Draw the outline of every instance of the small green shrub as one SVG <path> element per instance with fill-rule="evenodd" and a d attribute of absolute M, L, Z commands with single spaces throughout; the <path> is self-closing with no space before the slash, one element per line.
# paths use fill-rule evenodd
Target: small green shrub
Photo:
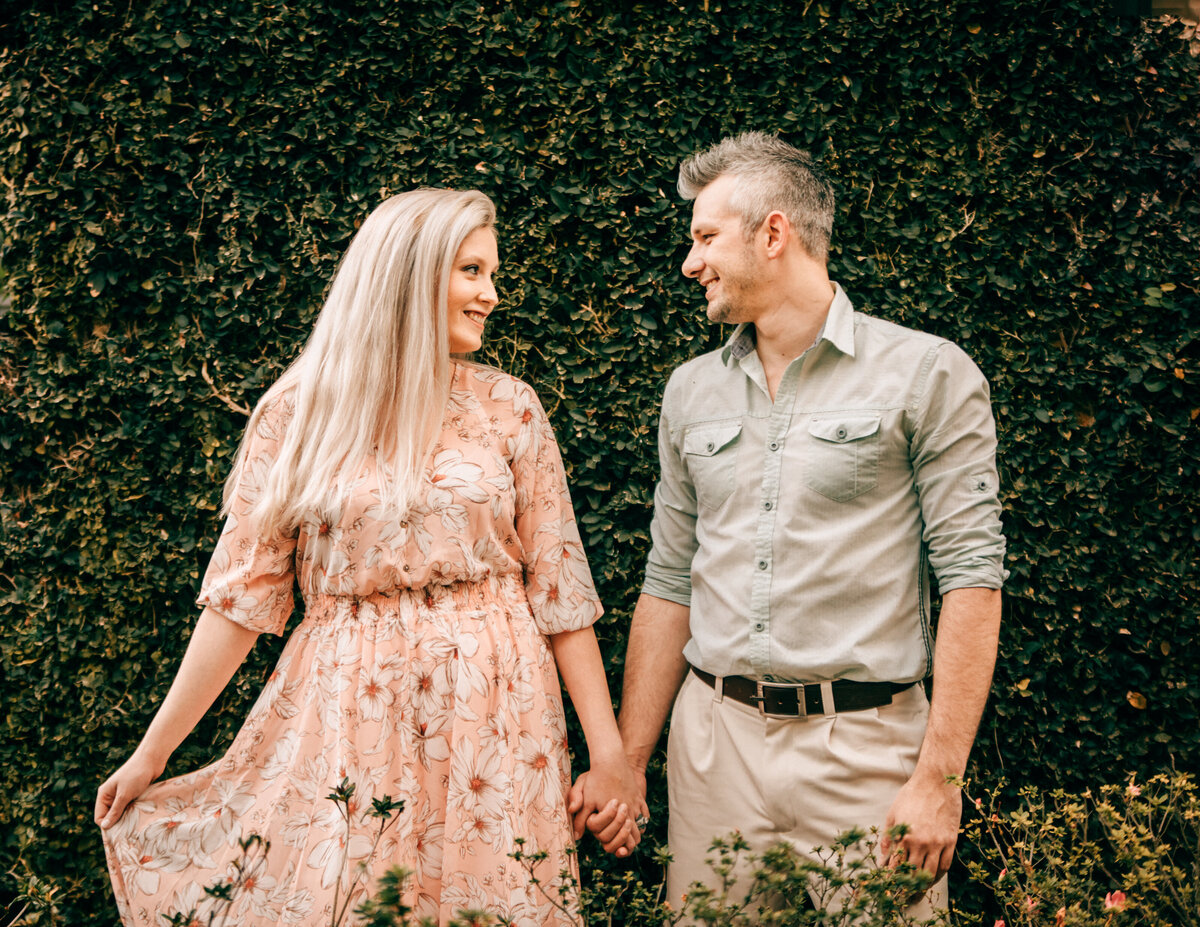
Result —
<path fill-rule="evenodd" d="M 989 887 L 1003 906 L 1008 927 L 1053 924 L 1065 927 L 1200 927 L 1200 789 L 1195 778 L 1184 773 L 1157 774 L 1141 784 L 1135 781 L 1072 793 L 1057 789 L 1045 794 L 1031 787 L 1020 789 L 1014 806 L 999 787 L 974 801 L 976 812 L 966 829 L 969 838 L 981 848 L 983 859 L 970 865 L 972 877 Z"/>

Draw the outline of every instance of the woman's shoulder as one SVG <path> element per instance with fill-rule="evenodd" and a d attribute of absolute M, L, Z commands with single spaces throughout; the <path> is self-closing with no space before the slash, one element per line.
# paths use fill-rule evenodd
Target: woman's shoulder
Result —
<path fill-rule="evenodd" d="M 278 440 L 288 424 L 294 416 L 297 391 L 295 385 L 281 388 L 272 387 L 261 397 L 251 415 L 247 427 L 259 437 Z"/>
<path fill-rule="evenodd" d="M 463 385 L 478 395 L 481 399 L 496 402 L 513 402 L 522 406 L 538 402 L 534 388 L 519 378 L 496 367 L 472 361 L 455 360 L 455 364 L 460 368 Z"/>

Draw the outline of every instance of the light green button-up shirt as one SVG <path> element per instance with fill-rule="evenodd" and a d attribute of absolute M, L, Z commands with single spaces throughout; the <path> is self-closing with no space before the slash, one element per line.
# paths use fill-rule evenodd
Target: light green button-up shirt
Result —
<path fill-rule="evenodd" d="M 771 401 L 751 326 L 739 326 L 723 349 L 695 358 L 674 371 L 664 392 L 659 433 L 661 480 L 656 489 L 651 548 L 643 592 L 690 607 L 691 639 L 683 652 L 690 663 L 713 674 L 801 682 L 841 679 L 906 682 L 923 678 L 931 672 L 933 644 L 929 620 L 929 569 L 943 593 L 961 587 L 999 588 L 1006 578 L 995 457 L 996 440 L 987 382 L 973 362 L 954 343 L 855 312 L 843 290 L 837 290 L 821 335 L 812 347 L 788 366 Z"/>

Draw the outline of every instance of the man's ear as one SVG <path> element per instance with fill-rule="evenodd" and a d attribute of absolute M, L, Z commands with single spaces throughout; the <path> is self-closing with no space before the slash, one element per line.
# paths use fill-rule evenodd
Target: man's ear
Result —
<path fill-rule="evenodd" d="M 766 216 L 761 227 L 761 232 L 765 235 L 766 255 L 770 260 L 782 255 L 791 239 L 792 233 L 789 220 L 785 214 L 780 211 L 773 211 Z"/>

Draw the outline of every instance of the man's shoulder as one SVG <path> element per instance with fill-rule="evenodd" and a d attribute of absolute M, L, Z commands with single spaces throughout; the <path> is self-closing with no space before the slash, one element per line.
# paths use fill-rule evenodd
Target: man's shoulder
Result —
<path fill-rule="evenodd" d="M 685 382 L 700 377 L 711 376 L 718 373 L 722 374 L 728 369 L 723 357 L 723 352 L 727 349 L 723 346 L 693 357 L 685 361 L 673 370 L 668 380 L 668 386 L 674 381 Z"/>
<path fill-rule="evenodd" d="M 919 351 L 926 351 L 952 342 L 942 336 L 910 327 L 857 310 L 853 314 L 856 342 L 861 337 L 866 340 Z"/>

